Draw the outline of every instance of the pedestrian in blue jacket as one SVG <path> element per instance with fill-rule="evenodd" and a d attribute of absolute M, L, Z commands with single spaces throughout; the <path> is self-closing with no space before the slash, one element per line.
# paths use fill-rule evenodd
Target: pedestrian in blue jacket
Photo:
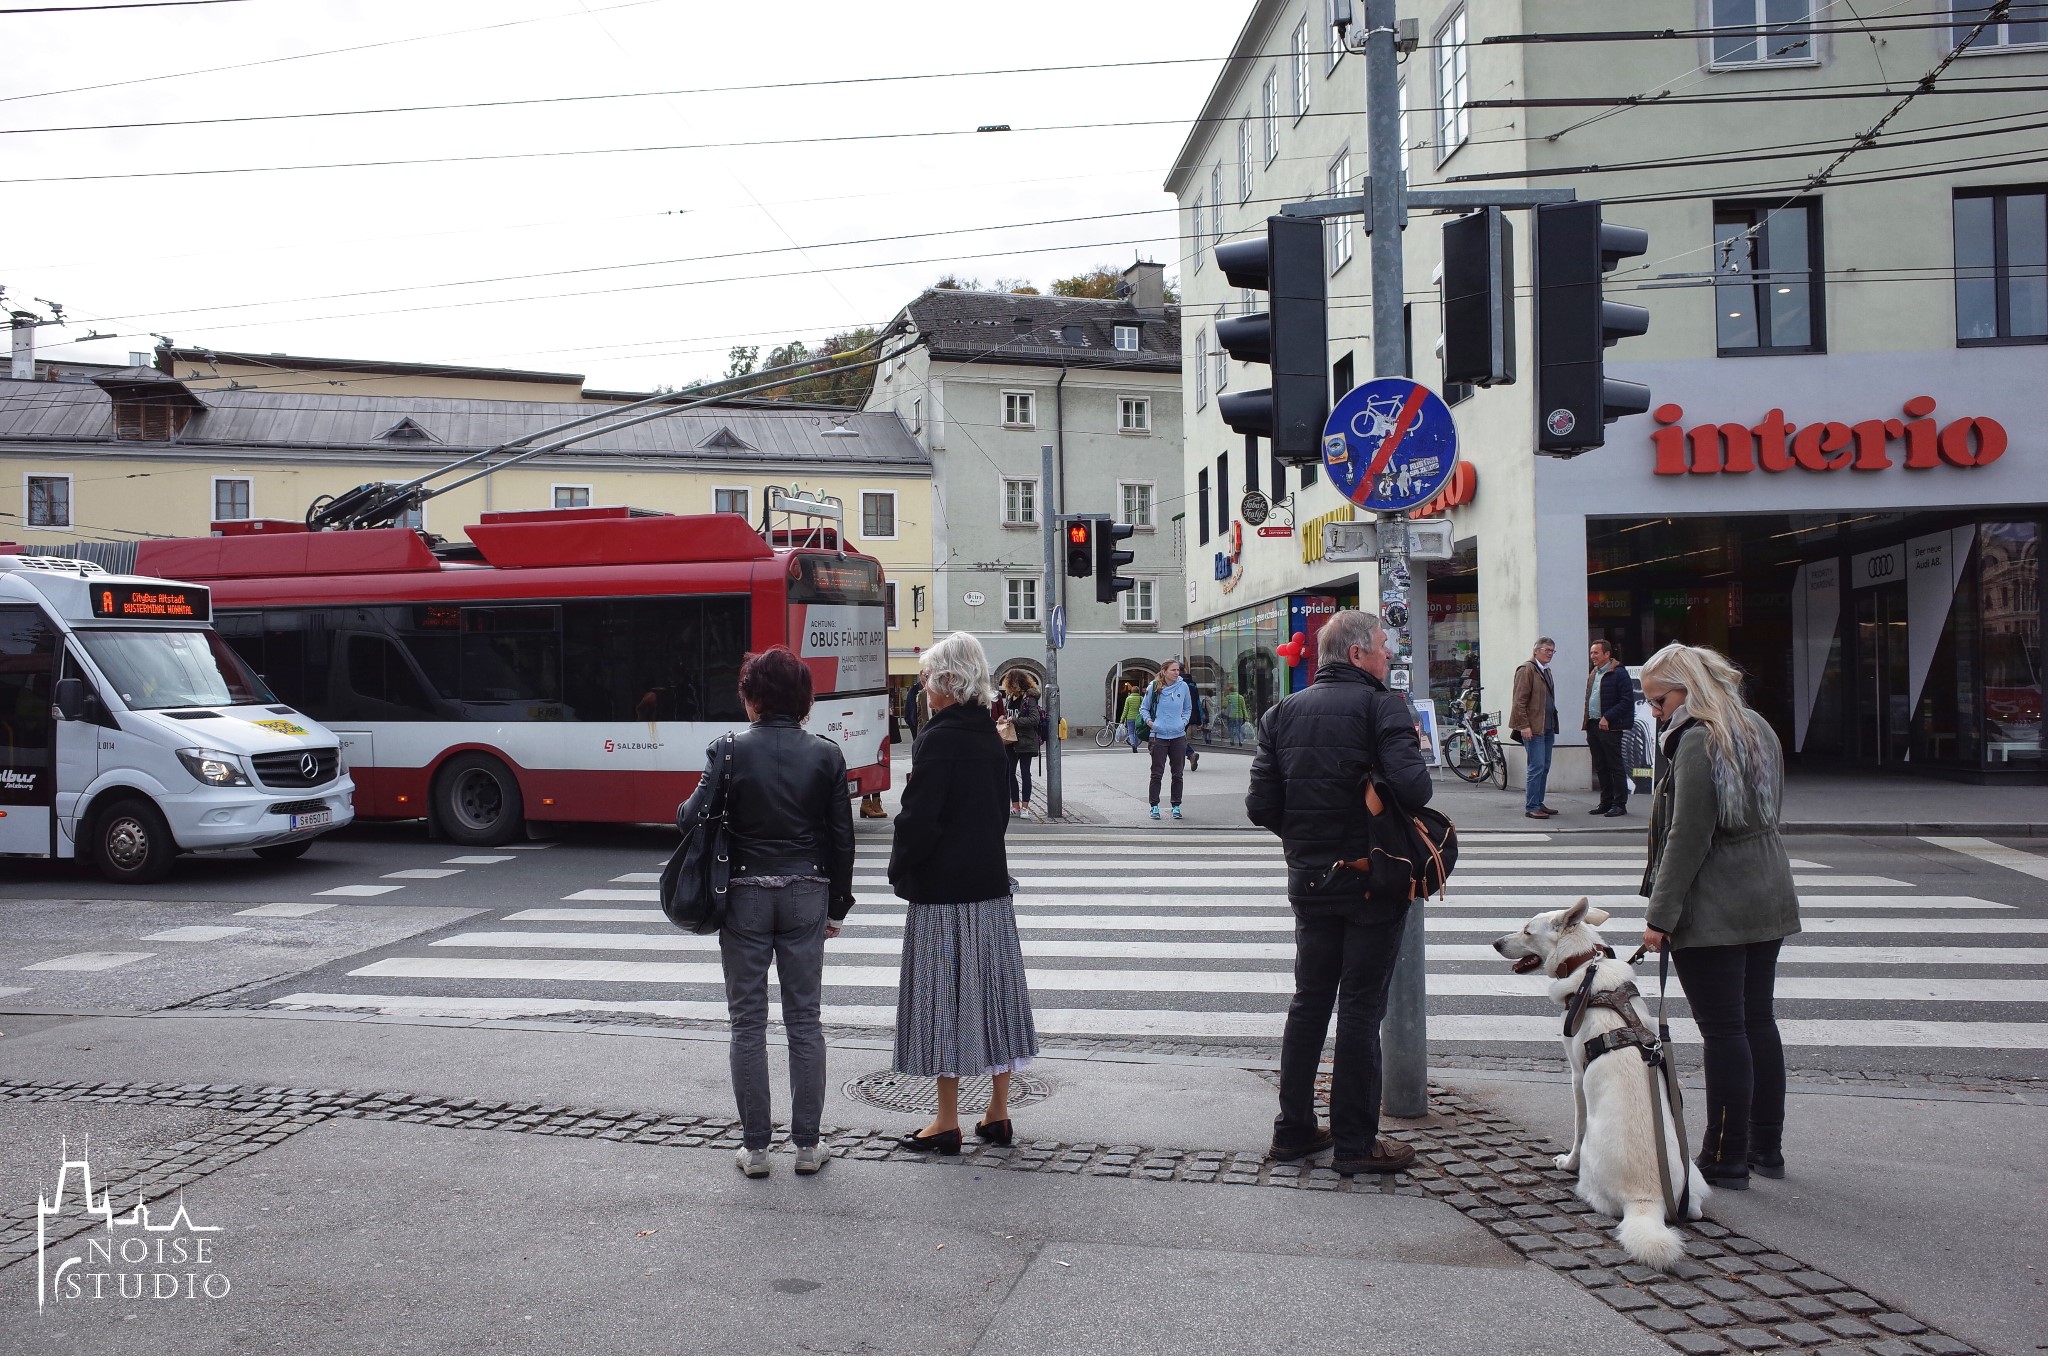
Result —
<path fill-rule="evenodd" d="M 1177 820 L 1182 818 L 1183 765 L 1188 753 L 1187 732 L 1196 707 L 1192 689 L 1182 678 L 1179 658 L 1169 658 L 1163 663 L 1159 676 L 1149 688 L 1143 708 L 1143 714 L 1151 729 L 1151 762 L 1148 799 L 1151 819 L 1161 819 L 1159 801 L 1163 775 L 1170 762 L 1172 772 L 1170 789 L 1172 816 Z"/>

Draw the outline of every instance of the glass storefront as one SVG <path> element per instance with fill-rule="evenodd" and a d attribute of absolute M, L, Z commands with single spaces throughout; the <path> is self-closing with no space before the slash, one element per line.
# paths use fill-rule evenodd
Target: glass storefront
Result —
<path fill-rule="evenodd" d="M 1223 699 L 1233 691 L 1243 694 L 1248 718 L 1254 722 L 1275 702 L 1313 679 L 1315 637 L 1330 615 L 1339 609 L 1358 606 L 1356 590 L 1349 593 L 1301 594 L 1270 600 L 1187 627 L 1185 635 L 1189 674 L 1211 710 L 1221 713 Z M 1298 664 L 1290 667 L 1277 648 L 1297 633 L 1307 637 L 1306 653 Z"/>

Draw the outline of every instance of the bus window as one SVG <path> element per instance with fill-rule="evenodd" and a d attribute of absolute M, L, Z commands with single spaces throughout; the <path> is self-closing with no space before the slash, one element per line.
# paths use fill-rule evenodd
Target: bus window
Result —
<path fill-rule="evenodd" d="M 19 805 L 49 804 L 54 794 L 51 767 L 53 719 L 51 709 L 58 632 L 40 608 L 34 606 L 0 606 L 0 761 L 0 804 Z"/>
<path fill-rule="evenodd" d="M 436 718 L 438 711 L 395 640 L 384 636 L 356 633 L 345 636 L 347 685 L 355 700 L 336 704 L 354 708 L 345 713 L 347 717 L 362 720 L 412 720 Z"/>
<path fill-rule="evenodd" d="M 513 607 L 463 607 L 460 658 L 460 700 L 475 703 L 552 703 L 560 700 L 561 644 L 559 632 L 560 608 L 553 606 L 521 606 Z"/>
<path fill-rule="evenodd" d="M 744 598 L 591 600 L 566 609 L 563 617 L 564 669 L 570 718 L 580 721 L 730 721 L 744 718 L 736 693 L 737 670 L 745 648 L 749 606 Z"/>

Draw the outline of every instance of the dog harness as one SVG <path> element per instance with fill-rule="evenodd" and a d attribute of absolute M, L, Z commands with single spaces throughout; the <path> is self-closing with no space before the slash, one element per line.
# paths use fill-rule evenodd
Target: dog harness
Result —
<path fill-rule="evenodd" d="M 1612 948 L 1601 945 L 1583 956 L 1572 958 L 1563 968 L 1565 975 L 1582 966 L 1585 974 L 1566 1008 L 1562 1035 L 1568 1040 L 1575 1039 L 1588 1007 L 1602 1007 L 1616 1013 L 1626 1025 L 1582 1042 L 1587 1069 L 1598 1057 L 1625 1047 L 1635 1047 L 1643 1059 L 1652 1105 L 1658 1122 L 1655 1143 L 1667 1222 L 1685 1223 L 1690 1209 L 1690 1168 L 1682 1170 L 1678 1188 L 1674 1193 L 1663 1120 L 1668 1110 L 1682 1155 L 1687 1140 L 1684 1124 L 1682 1097 L 1675 1064 L 1666 1054 L 1669 1035 L 1663 1011 L 1665 989 L 1668 981 L 1669 948 L 1660 951 L 1659 1031 L 1654 1035 L 1636 1014 L 1633 1004 L 1640 994 L 1631 980 L 1610 991 L 1593 992 L 1599 959 L 1616 957 Z M 1582 1131 L 1586 1121 L 1582 1080 L 1575 1080 L 1578 1125 Z M 1632 965 L 1643 959 L 1646 949 L 1639 949 L 1627 962 Z"/>
<path fill-rule="evenodd" d="M 1624 1022 L 1623 1026 L 1589 1038 L 1582 1043 L 1587 1067 L 1603 1055 L 1628 1047 L 1636 1048 L 1647 1064 L 1654 1068 L 1662 1064 L 1662 1044 L 1637 1014 L 1633 1003 L 1642 995 L 1631 980 L 1611 990 L 1594 992 L 1592 986 L 1596 977 L 1598 959 L 1614 957 L 1613 949 L 1602 946 L 1579 962 L 1585 969 L 1585 976 L 1566 1009 L 1563 1034 L 1567 1039 L 1575 1038 L 1589 1008 L 1600 1007 L 1615 1013 Z"/>

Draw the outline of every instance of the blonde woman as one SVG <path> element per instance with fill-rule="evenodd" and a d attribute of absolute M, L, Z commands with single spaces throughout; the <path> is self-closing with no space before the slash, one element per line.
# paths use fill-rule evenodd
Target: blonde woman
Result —
<path fill-rule="evenodd" d="M 1642 689 L 1659 722 L 1666 764 L 1653 792 L 1648 867 L 1641 892 L 1649 898 L 1643 944 L 1652 951 L 1668 949 L 1703 1040 L 1707 1110 L 1698 1165 L 1710 1185 L 1746 1190 L 1751 1174 L 1783 1178 L 1782 1134 L 1785 1108 L 1785 1062 L 1773 1008 L 1776 963 L 1783 938 L 1801 931 L 1790 864 L 1778 830 L 1784 762 L 1778 737 L 1741 696 L 1741 674 L 1728 659 L 1711 649 L 1672 644 L 1652 656 L 1642 669 Z"/>
<path fill-rule="evenodd" d="M 1010 1075 L 1037 1054 L 1038 1049 L 1005 852 L 1010 763 L 989 711 L 991 692 L 986 653 L 974 636 L 958 631 L 925 652 L 919 666 L 933 713 L 917 741 L 896 822 L 888 875 L 895 893 L 907 903 L 899 977 L 894 1066 L 898 1072 L 937 1077 L 937 1114 L 923 1129 L 898 1140 L 905 1149 L 957 1156 L 964 1142 L 957 1111 L 959 1078 L 992 1075 L 992 1096 L 984 1118 L 973 1130 L 978 1139 L 1003 1146 L 1013 1142 L 1008 1102 Z"/>

